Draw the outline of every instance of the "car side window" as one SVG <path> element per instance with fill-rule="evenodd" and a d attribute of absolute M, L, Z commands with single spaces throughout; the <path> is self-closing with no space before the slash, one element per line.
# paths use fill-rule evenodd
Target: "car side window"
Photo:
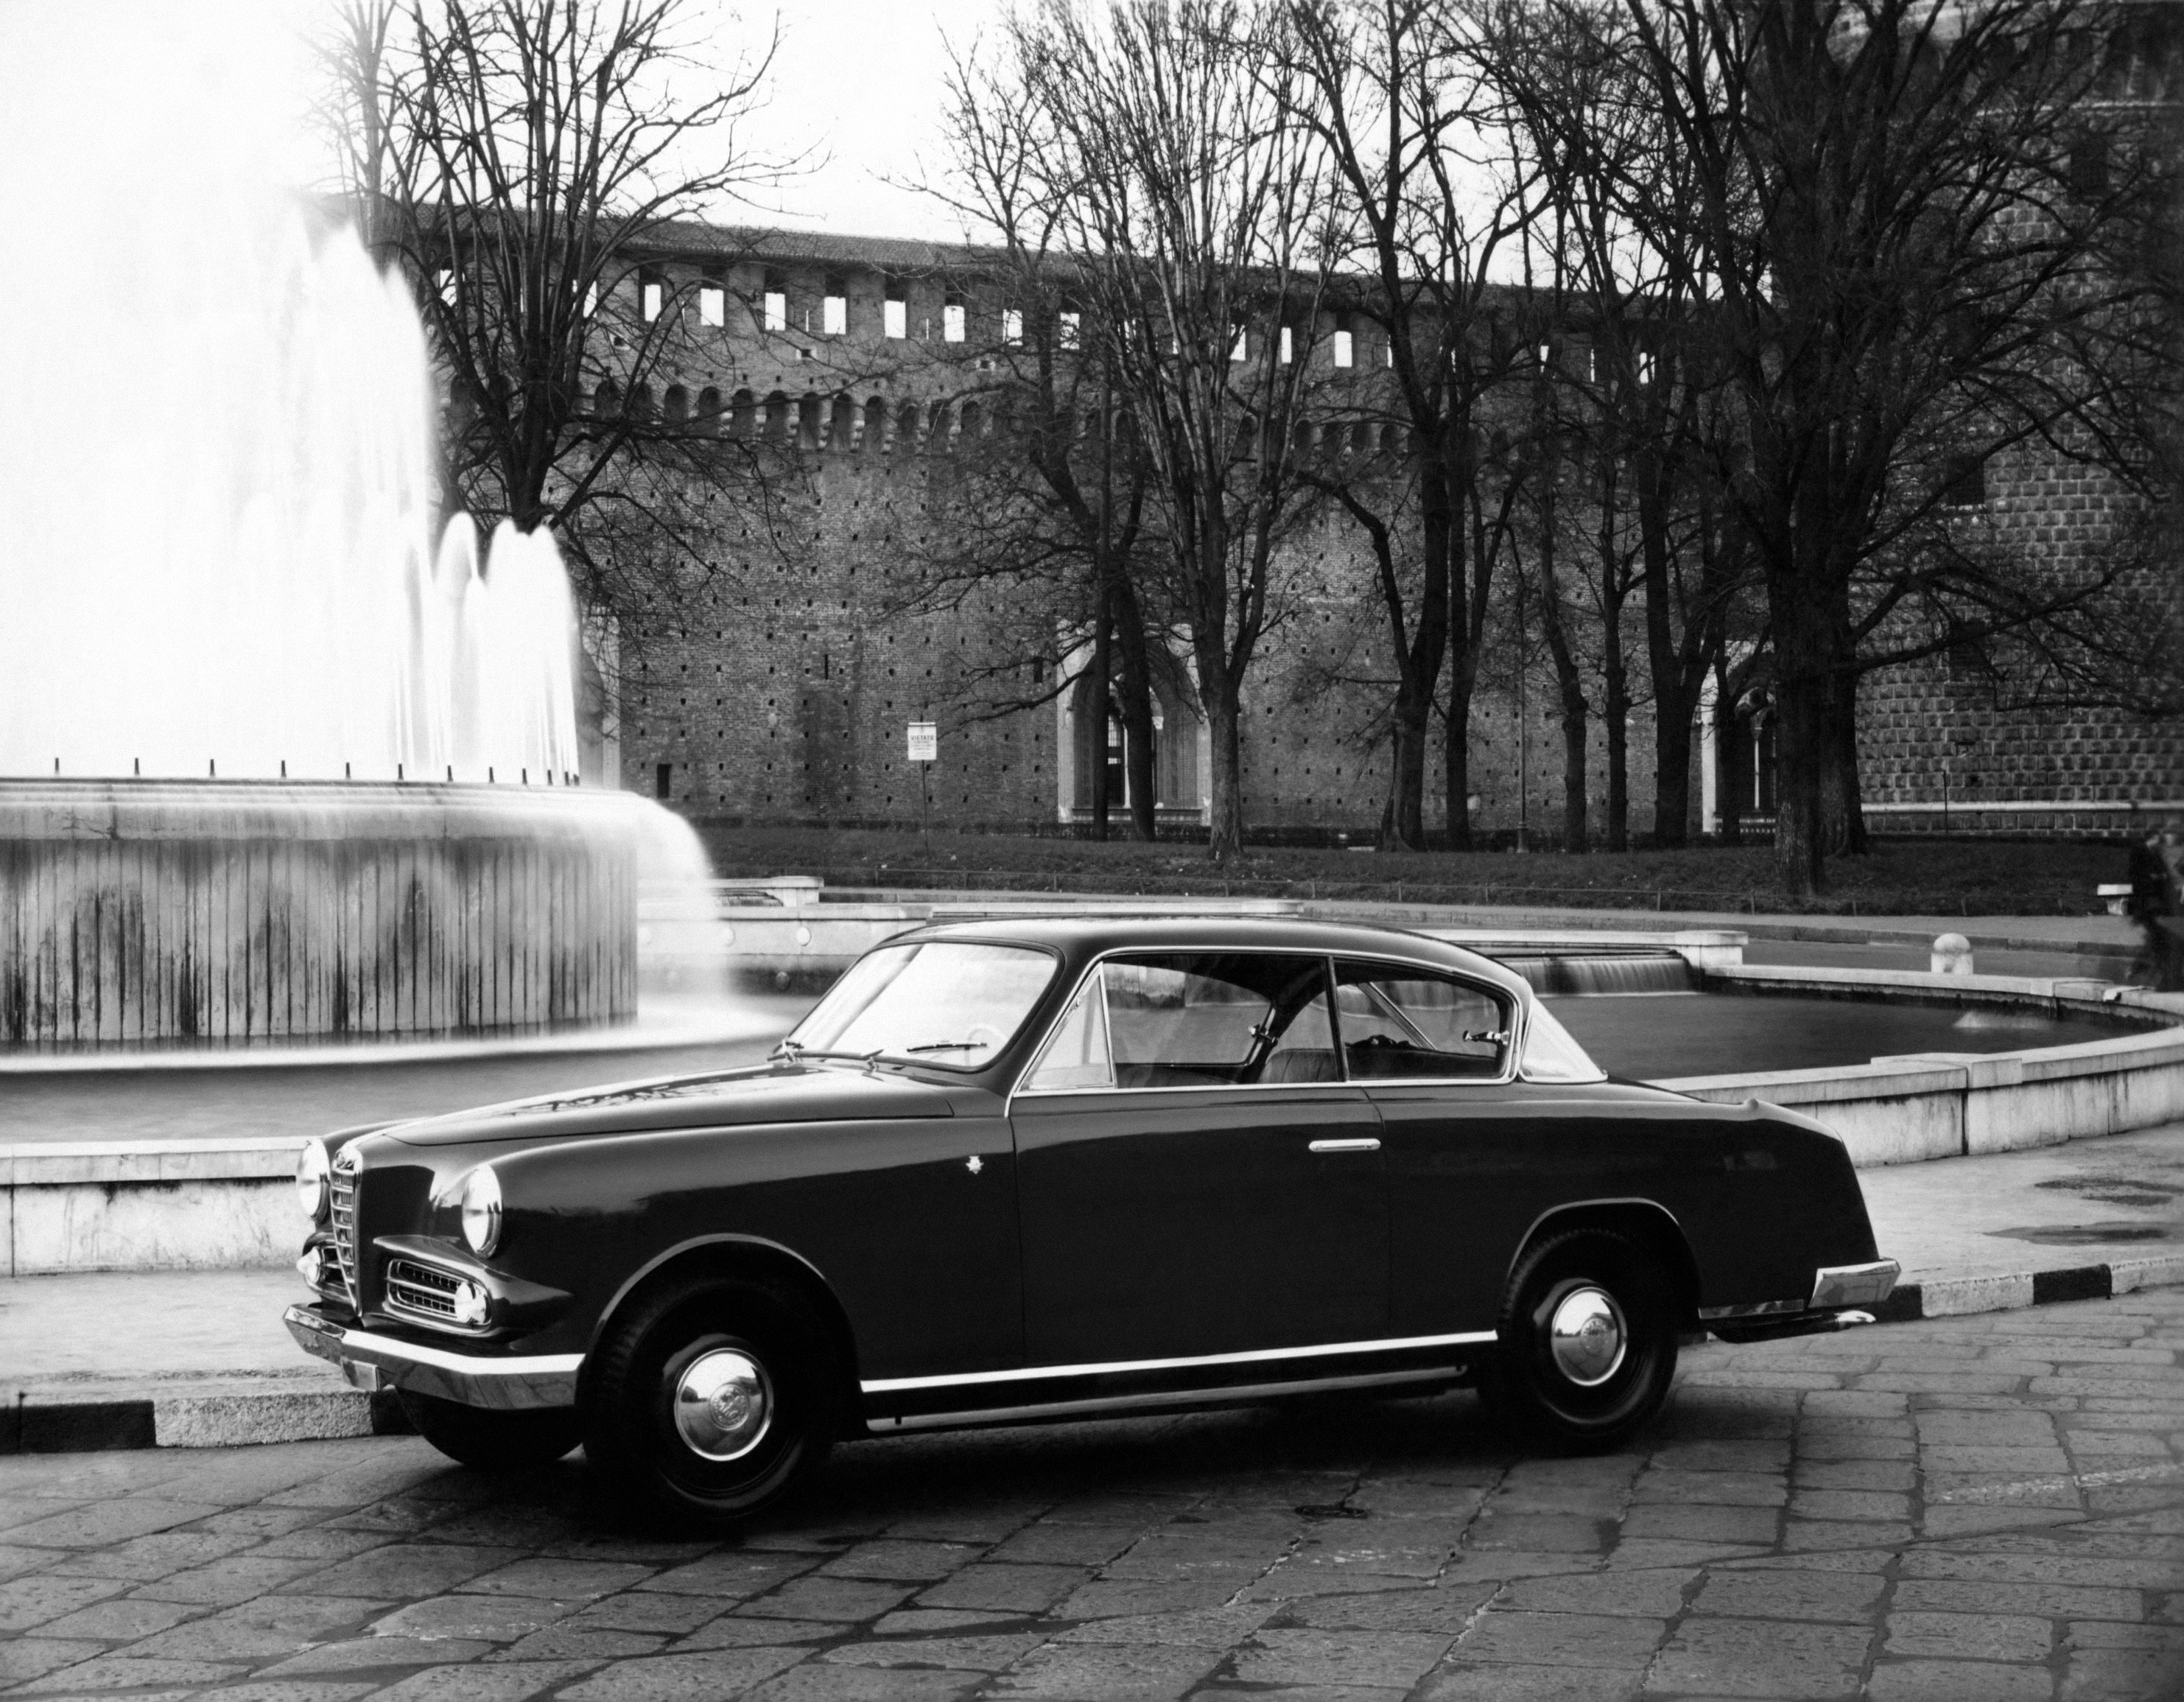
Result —
<path fill-rule="evenodd" d="M 1337 1005 L 1342 1052 L 1352 1080 L 1490 1078 L 1502 1074 L 1509 1040 L 1509 1012 L 1502 997 L 1478 985 L 1415 968 L 1345 960 L 1336 963 Z"/>
<path fill-rule="evenodd" d="M 1233 1085 L 1340 1080 L 1340 1064 L 1334 1048 L 1326 959 L 1314 957 L 1254 953 L 1134 954 L 1106 961 L 1074 999 L 1023 1085 L 1029 1091 Z"/>

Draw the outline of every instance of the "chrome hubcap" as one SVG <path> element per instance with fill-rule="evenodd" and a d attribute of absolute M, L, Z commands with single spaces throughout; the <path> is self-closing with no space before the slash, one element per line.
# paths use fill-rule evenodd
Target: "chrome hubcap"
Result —
<path fill-rule="evenodd" d="M 1599 1288 L 1584 1286 L 1571 1292 L 1557 1303 L 1550 1322 L 1549 1345 L 1557 1370 L 1569 1381 L 1580 1387 L 1595 1387 L 1608 1380 L 1621 1365 L 1626 1351 L 1627 1332 L 1622 1312 L 1612 1296 Z"/>
<path fill-rule="evenodd" d="M 709 1460 L 725 1461 L 738 1459 L 757 1446 L 769 1427 L 773 1404 L 770 1382 L 760 1364 L 743 1351 L 722 1348 L 701 1354 L 682 1370 L 674 1393 L 673 1415 L 681 1438 L 695 1453 Z"/>

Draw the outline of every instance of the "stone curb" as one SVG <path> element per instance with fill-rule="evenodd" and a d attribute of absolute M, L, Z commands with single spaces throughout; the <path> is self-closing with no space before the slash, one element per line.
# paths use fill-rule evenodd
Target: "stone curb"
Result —
<path fill-rule="evenodd" d="M 26 1392 L 0 1412 L 0 1455 L 164 1448 L 203 1448 L 413 1433 L 392 1391 L 366 1394 L 320 1382 L 238 1388 L 236 1378 L 176 1378 L 174 1391 L 128 1398 L 43 1398 Z M 2091 1299 L 2104 1299 L 2147 1288 L 2184 1285 L 2184 1253 L 2052 1270 L 1900 1283 L 1886 1304 L 1872 1309 L 1879 1323 L 1915 1321 Z"/>
<path fill-rule="evenodd" d="M 2052 1270 L 1899 1283 L 1886 1303 L 1872 1309 L 1877 1321 L 1893 1322 L 1965 1315 L 2064 1302 L 2106 1298 L 2148 1287 L 2184 1285 L 2184 1254 L 2114 1261 Z"/>

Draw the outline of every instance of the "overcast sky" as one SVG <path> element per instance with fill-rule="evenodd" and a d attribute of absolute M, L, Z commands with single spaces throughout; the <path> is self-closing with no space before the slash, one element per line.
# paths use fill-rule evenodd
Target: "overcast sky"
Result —
<path fill-rule="evenodd" d="M 824 158 L 812 173 L 785 183 L 778 193 L 782 223 L 849 233 L 953 240 L 963 234 L 952 215 L 928 198 L 888 180 L 916 179 L 921 164 L 936 173 L 939 166 L 935 123 L 947 62 L 942 36 L 964 50 L 1002 14 L 1005 0 L 825 0 L 782 13 L 783 47 L 776 62 L 772 103 L 761 125 L 777 130 L 785 149 L 808 148 Z M 744 10 L 745 29 L 762 34 L 770 14 L 752 5 Z"/>

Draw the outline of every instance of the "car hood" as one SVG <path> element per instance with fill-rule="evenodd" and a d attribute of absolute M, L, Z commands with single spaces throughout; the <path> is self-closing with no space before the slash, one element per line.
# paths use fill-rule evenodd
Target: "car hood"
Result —
<path fill-rule="evenodd" d="M 666 1129 L 806 1122 L 944 1117 L 954 1114 L 950 1097 L 939 1088 L 906 1076 L 813 1063 L 627 1082 L 512 1102 L 391 1126 L 383 1134 L 407 1145 L 426 1147 Z"/>

